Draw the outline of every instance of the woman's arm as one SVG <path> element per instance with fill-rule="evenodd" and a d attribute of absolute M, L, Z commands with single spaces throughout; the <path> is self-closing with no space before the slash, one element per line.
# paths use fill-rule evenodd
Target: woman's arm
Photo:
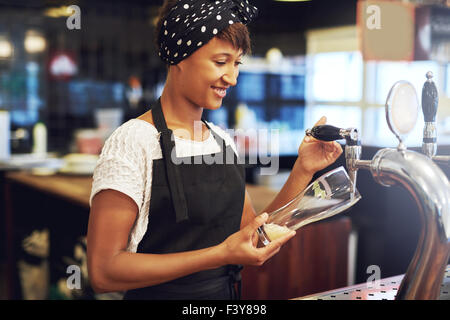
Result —
<path fill-rule="evenodd" d="M 292 170 L 287 180 L 279 192 L 274 199 L 263 211 L 269 213 L 283 206 L 295 197 L 299 193 L 307 187 L 313 176 L 313 174 L 308 172 L 303 171 L 302 169 L 298 168 L 299 165 L 297 161 L 296 161 Z"/>
<path fill-rule="evenodd" d="M 151 254 L 131 253 L 126 251 L 130 231 L 136 220 L 138 209 L 134 201 L 124 194 L 113 190 L 103 190 L 93 198 L 88 227 L 88 244 L 87 248 L 89 275 L 92 287 L 97 292 L 122 291 L 154 285 L 172 280 L 199 271 L 216 268 L 228 264 L 238 264 L 261 265 L 278 251 L 282 245 L 292 237 L 295 233 L 290 234 L 273 242 L 264 248 L 256 248 L 251 241 L 256 229 L 266 221 L 267 216 L 263 215 L 256 218 L 243 229 L 227 238 L 224 242 L 216 246 L 199 250 L 170 254 Z"/>

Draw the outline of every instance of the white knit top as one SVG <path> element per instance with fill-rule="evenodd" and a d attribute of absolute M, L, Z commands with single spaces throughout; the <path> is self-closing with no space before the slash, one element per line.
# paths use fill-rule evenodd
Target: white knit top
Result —
<path fill-rule="evenodd" d="M 106 141 L 94 171 L 92 188 L 89 202 L 91 207 L 94 195 L 102 190 L 111 189 L 121 192 L 130 197 L 138 206 L 138 215 L 128 241 L 127 251 L 136 252 L 138 246 L 147 230 L 149 209 L 151 196 L 153 160 L 162 159 L 162 153 L 159 141 L 159 133 L 153 125 L 143 120 L 137 119 L 131 119 L 116 129 Z M 186 157 L 220 152 L 220 146 L 210 133 L 208 138 L 202 142 L 182 139 L 175 136 L 176 157 Z M 229 134 L 219 127 L 207 121 L 211 129 L 223 139 L 227 145 L 231 145 L 235 153 L 237 153 L 235 144 Z"/>

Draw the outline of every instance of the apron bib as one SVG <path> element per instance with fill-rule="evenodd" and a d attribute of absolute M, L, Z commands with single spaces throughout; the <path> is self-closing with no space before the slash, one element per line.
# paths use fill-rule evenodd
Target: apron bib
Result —
<path fill-rule="evenodd" d="M 155 127 L 161 134 L 160 142 L 163 158 L 153 161 L 152 175 L 152 192 L 149 211 L 149 220 L 147 231 L 137 249 L 137 253 L 167 254 L 202 249 L 220 244 L 230 235 L 239 231 L 245 195 L 245 172 L 243 164 L 238 164 L 238 159 L 230 145 L 226 146 L 224 140 L 212 130 L 204 120 L 203 121 L 221 148 L 220 153 L 182 158 L 177 158 L 171 130 L 167 128 L 159 99 L 152 111 Z M 228 265 L 215 269 L 202 271 L 158 285 L 127 291 L 123 299 L 189 300 L 212 299 L 217 300 L 240 299 L 240 272 L 242 265 Z M 216 160 L 213 164 L 211 158 Z M 177 161 L 171 161 L 172 157 Z"/>

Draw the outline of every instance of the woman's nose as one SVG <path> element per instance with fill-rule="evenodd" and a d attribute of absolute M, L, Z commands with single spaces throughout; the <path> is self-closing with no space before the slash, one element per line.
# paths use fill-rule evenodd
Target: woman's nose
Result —
<path fill-rule="evenodd" d="M 222 77 L 225 82 L 231 86 L 235 86 L 237 83 L 238 71 L 229 69 L 230 70 L 223 75 L 223 77 Z"/>

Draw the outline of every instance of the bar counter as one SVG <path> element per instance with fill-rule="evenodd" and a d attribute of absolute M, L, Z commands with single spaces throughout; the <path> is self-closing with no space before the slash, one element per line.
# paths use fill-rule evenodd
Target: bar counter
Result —
<path fill-rule="evenodd" d="M 88 176 L 66 175 L 58 174 L 47 176 L 39 176 L 33 175 L 25 171 L 19 171 L 17 172 L 11 172 L 6 174 L 6 180 L 12 183 L 17 183 L 31 187 L 41 192 L 53 195 L 59 197 L 68 201 L 85 207 L 89 207 L 89 199 L 92 183 L 92 177 Z"/>
<path fill-rule="evenodd" d="M 397 292 L 404 277 L 404 275 L 400 275 L 379 280 L 378 282 L 374 281 L 370 282 L 342 288 L 293 299 L 294 300 L 395 300 Z M 448 265 L 444 276 L 440 291 L 440 296 L 439 300 L 450 300 L 450 265 Z"/>

